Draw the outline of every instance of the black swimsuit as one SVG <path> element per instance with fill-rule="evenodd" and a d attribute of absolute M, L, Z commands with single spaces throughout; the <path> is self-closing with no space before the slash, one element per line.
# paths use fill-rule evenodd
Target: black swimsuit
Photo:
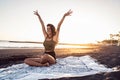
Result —
<path fill-rule="evenodd" d="M 50 55 L 56 60 L 56 56 L 54 51 L 52 52 L 45 52 L 45 54 L 49 54 Z"/>

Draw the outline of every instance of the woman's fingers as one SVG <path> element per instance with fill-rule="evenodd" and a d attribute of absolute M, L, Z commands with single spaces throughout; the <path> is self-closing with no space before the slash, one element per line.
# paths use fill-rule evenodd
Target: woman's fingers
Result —
<path fill-rule="evenodd" d="M 35 15 L 38 15 L 38 10 L 34 11 L 33 11 Z"/>
<path fill-rule="evenodd" d="M 71 16 L 71 15 L 73 11 L 70 9 L 66 14 L 65 12 L 65 16 Z"/>
<path fill-rule="evenodd" d="M 68 15 L 72 14 L 73 11 L 71 9 L 68 11 Z"/>

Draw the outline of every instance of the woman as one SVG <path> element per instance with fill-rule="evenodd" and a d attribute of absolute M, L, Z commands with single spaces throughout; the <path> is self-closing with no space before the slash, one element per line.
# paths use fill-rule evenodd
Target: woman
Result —
<path fill-rule="evenodd" d="M 43 44 L 45 48 L 45 50 L 44 54 L 40 56 L 37 58 L 28 58 L 24 60 L 25 63 L 31 66 L 48 66 L 56 63 L 56 56 L 54 51 L 55 47 L 58 42 L 58 38 L 61 25 L 63 22 L 66 16 L 71 16 L 69 15 L 73 12 L 70 10 L 69 11 L 65 13 L 60 21 L 57 26 L 57 30 L 56 31 L 54 25 L 50 24 L 47 24 L 47 29 L 46 31 L 44 23 L 41 17 L 38 12 L 39 11 L 34 11 L 34 13 L 38 18 L 41 24 L 43 33 L 44 35 L 45 40 L 44 40 Z"/>

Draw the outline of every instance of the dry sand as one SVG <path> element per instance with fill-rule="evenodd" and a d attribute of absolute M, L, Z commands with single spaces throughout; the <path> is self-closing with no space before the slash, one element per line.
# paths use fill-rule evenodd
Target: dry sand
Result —
<path fill-rule="evenodd" d="M 87 76 L 81 77 L 67 77 L 56 79 L 59 80 L 120 80 L 120 76 L 119 78 L 120 72 L 120 46 L 95 46 L 97 47 L 84 48 L 80 49 L 82 48 L 65 48 L 57 49 L 55 50 L 57 57 L 61 57 L 74 56 L 80 56 L 89 55 L 94 58 L 98 60 L 99 63 L 100 61 L 100 63 L 105 65 L 110 68 L 114 68 L 116 67 L 118 71 L 117 72 L 107 73 L 101 73 L 94 75 Z M 1 49 L 0 52 L 0 68 L 9 66 L 14 64 L 23 63 L 24 59 L 28 57 L 34 57 L 39 54 L 41 54 L 45 51 L 42 49 L 38 49 L 40 48 L 36 49 L 32 48 L 33 49 L 28 48 L 24 49 L 26 48 L 23 48 L 19 49 Z M 54 79 L 52 80 L 57 80 L 55 79 Z"/>

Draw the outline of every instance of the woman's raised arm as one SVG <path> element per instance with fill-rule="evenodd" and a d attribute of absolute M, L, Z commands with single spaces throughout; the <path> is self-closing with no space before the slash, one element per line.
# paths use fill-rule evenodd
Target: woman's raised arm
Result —
<path fill-rule="evenodd" d="M 35 13 L 33 14 L 37 15 L 42 27 L 42 30 L 45 38 L 47 36 L 47 32 L 46 32 L 44 23 L 42 19 L 37 10 L 33 12 Z"/>
<path fill-rule="evenodd" d="M 65 13 L 59 23 L 58 22 L 57 31 L 61 30 L 60 29 L 61 25 L 63 22 L 66 16 L 71 16 L 72 11 L 70 9 L 69 11 Z"/>
<path fill-rule="evenodd" d="M 71 16 L 72 13 L 71 8 L 69 11 L 65 13 L 60 21 L 57 26 L 56 36 L 56 40 L 58 40 L 58 39 L 60 28 L 66 16 Z"/>

